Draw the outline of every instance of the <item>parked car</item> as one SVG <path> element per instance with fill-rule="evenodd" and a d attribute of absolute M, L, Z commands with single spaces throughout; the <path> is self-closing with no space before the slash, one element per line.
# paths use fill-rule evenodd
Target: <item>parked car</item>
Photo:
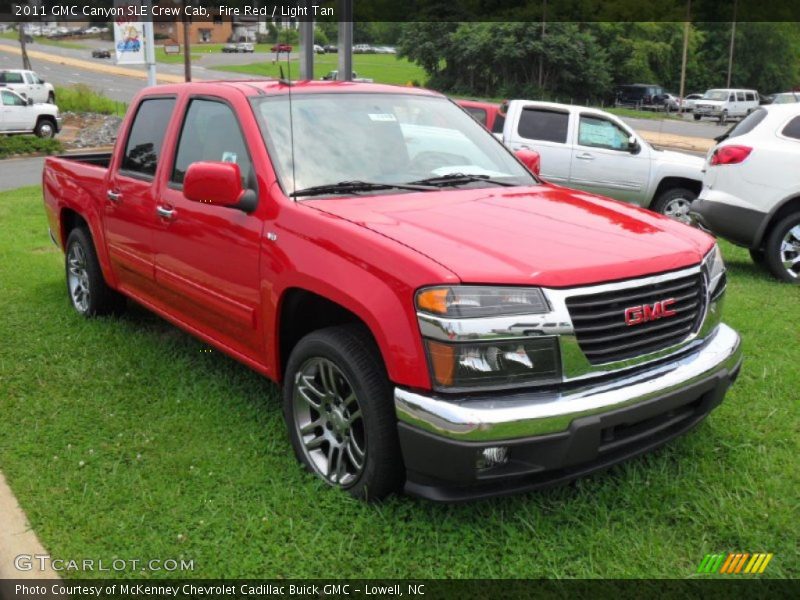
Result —
<path fill-rule="evenodd" d="M 59 114 L 58 107 L 53 104 L 35 103 L 32 98 L 26 98 L 12 90 L 0 87 L 0 133 L 6 134 L 17 133 L 32 133 L 42 138 L 52 138 L 61 130 L 62 120 Z"/>
<path fill-rule="evenodd" d="M 326 53 L 338 53 L 338 46 L 334 44 L 328 44 L 323 46 L 324 49 Z"/>
<path fill-rule="evenodd" d="M 246 42 L 236 43 L 236 53 L 254 53 L 255 47 L 253 43 Z"/>
<path fill-rule="evenodd" d="M 673 111 L 682 111 L 682 99 L 674 94 L 666 92 L 660 97 L 660 103 L 663 108 L 668 112 Z"/>
<path fill-rule="evenodd" d="M 338 78 L 338 70 L 332 70 L 325 75 L 321 77 L 321 81 L 336 81 Z M 359 78 L 354 70 L 353 72 L 351 81 L 363 83 L 372 83 L 374 80 L 367 78 Z"/>
<path fill-rule="evenodd" d="M 691 207 L 690 214 L 701 227 L 748 249 L 755 263 L 765 266 L 778 278 L 791 283 L 800 284 L 800 171 L 797 167 L 800 162 L 800 104 L 775 104 L 758 108 L 724 135 L 718 145 L 709 152 L 702 191 Z"/>
<path fill-rule="evenodd" d="M 358 54 L 369 53 L 373 53 L 374 51 L 373 47 L 367 44 L 358 44 L 353 46 L 353 53 Z"/>
<path fill-rule="evenodd" d="M 325 54 L 326 52 L 325 48 L 323 46 L 316 44 L 315 43 L 313 47 L 315 55 L 316 54 Z"/>
<path fill-rule="evenodd" d="M 693 93 L 687 95 L 683 100 L 682 106 L 685 112 L 693 112 L 697 101 L 703 99 L 703 94 Z"/>
<path fill-rule="evenodd" d="M 390 46 L 377 46 L 373 48 L 374 53 L 379 54 L 396 54 L 397 52 L 395 48 Z"/>
<path fill-rule="evenodd" d="M 491 132 L 502 139 L 503 128 L 505 121 L 505 112 L 500 104 L 469 100 L 458 99 L 454 101 Z"/>
<path fill-rule="evenodd" d="M 271 51 L 274 53 L 291 53 L 293 49 L 292 45 L 288 44 L 277 44 L 271 47 Z"/>
<path fill-rule="evenodd" d="M 237 53 L 238 49 L 237 44 L 233 43 L 227 43 L 222 46 L 221 51 L 221 52 L 226 53 Z"/>
<path fill-rule="evenodd" d="M 12 69 L 10 70 L 0 70 L 0 89 L 5 88 L 13 90 L 25 98 L 30 98 L 36 103 L 44 103 L 55 104 L 55 91 L 53 85 L 48 83 L 33 71 L 25 70 Z"/>
<path fill-rule="evenodd" d="M 509 105 L 503 131 L 503 141 L 513 150 L 528 148 L 540 152 L 542 175 L 547 181 L 633 203 L 687 223 L 689 206 L 701 190 L 703 159 L 683 153 L 656 149 L 616 116 L 601 110 L 570 105 L 520 100 L 512 100 Z"/>
<path fill-rule="evenodd" d="M 649 106 L 654 106 L 660 104 L 661 97 L 664 95 L 665 91 L 661 86 L 650 84 L 631 84 L 618 86 L 615 95 L 615 104 L 618 106 L 630 106 L 634 107 Z"/>
<path fill-rule="evenodd" d="M 42 193 L 52 238 L 64 250 L 67 290 L 74 310 L 87 317 L 121 310 L 127 296 L 282 385 L 282 405 L 291 445 L 300 462 L 320 479 L 359 498 L 379 499 L 396 490 L 441 501 L 481 498 L 560 483 L 646 452 L 691 429 L 719 404 L 740 370 L 741 350 L 738 334 L 720 321 L 726 269 L 713 239 L 703 232 L 622 203 L 540 182 L 529 168 L 539 156 L 526 149 L 514 155 L 446 97 L 424 90 L 380 85 L 266 81 L 172 84 L 143 90 L 133 100 L 113 153 L 45 158 Z"/>
<path fill-rule="evenodd" d="M 105 49 L 93 49 L 91 53 L 92 57 L 102 59 L 107 59 L 111 58 L 111 54 L 109 50 Z"/>
<path fill-rule="evenodd" d="M 771 100 L 771 104 L 785 104 L 800 103 L 800 92 L 786 92 L 784 93 L 779 93 L 772 95 Z"/>
<path fill-rule="evenodd" d="M 701 100 L 696 101 L 693 113 L 695 121 L 707 117 L 718 119 L 720 123 L 724 123 L 730 118 L 742 118 L 757 108 L 760 103 L 760 97 L 758 92 L 754 90 L 736 89 L 711 89 L 706 92 Z"/>

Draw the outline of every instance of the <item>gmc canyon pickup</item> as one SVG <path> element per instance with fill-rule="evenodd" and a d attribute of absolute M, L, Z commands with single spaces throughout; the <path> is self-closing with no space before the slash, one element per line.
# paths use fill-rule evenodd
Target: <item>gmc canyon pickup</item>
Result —
<path fill-rule="evenodd" d="M 345 82 L 195 82 L 145 89 L 133 101 L 112 154 L 47 158 L 43 172 L 44 200 L 52 238 L 64 249 L 67 287 L 73 308 L 86 317 L 119 311 L 128 297 L 280 384 L 289 440 L 298 459 L 319 478 L 360 498 L 379 499 L 396 490 L 443 501 L 479 498 L 556 484 L 648 451 L 689 430 L 718 405 L 740 369 L 739 335 L 720 321 L 726 278 L 720 251 L 708 234 L 631 205 L 541 182 L 535 174 L 539 156 L 527 149 L 515 155 L 458 106 L 439 94 L 419 89 Z"/>

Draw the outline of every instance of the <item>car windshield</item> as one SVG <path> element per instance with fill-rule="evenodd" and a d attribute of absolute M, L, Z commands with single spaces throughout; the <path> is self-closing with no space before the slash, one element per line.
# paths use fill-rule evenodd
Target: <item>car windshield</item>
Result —
<path fill-rule="evenodd" d="M 532 185 L 537 181 L 489 132 L 461 109 L 445 98 L 407 94 L 362 93 L 310 94 L 294 93 L 290 100 L 288 95 L 254 98 L 254 107 L 282 187 L 288 193 L 345 182 L 366 182 L 386 185 L 420 183 L 427 179 L 449 177 L 452 184 L 475 186 L 492 186 L 498 182 L 514 185 Z M 404 191 L 390 188 L 391 193 Z"/>
<path fill-rule="evenodd" d="M 723 101 L 727 100 L 729 93 L 723 90 L 710 90 L 704 95 L 704 99 L 718 101 Z"/>

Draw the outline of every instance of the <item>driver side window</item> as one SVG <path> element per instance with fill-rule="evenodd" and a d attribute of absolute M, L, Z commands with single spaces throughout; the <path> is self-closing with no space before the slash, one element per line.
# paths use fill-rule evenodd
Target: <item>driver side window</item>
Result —
<path fill-rule="evenodd" d="M 8 91 L 2 91 L 2 101 L 3 105 L 8 106 L 25 106 L 26 102 L 19 96 Z"/>
<path fill-rule="evenodd" d="M 629 147 L 629 141 L 630 133 L 620 127 L 616 124 L 605 119 L 587 115 L 581 115 L 579 124 L 578 145 L 622 151 L 627 151 Z"/>

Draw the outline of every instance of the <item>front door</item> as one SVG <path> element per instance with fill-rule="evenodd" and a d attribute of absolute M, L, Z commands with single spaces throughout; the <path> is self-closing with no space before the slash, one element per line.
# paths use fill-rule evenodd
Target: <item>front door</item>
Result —
<path fill-rule="evenodd" d="M 633 134 L 620 124 L 600 115 L 584 113 L 580 114 L 573 151 L 570 186 L 624 201 L 642 204 L 646 193 L 650 168 L 650 159 L 648 149 L 642 146 L 636 154 L 630 151 L 629 139 Z"/>
<path fill-rule="evenodd" d="M 214 336 L 236 351 L 263 360 L 263 337 L 258 333 L 260 326 L 257 310 L 260 296 L 259 255 L 262 220 L 255 214 L 248 214 L 236 208 L 209 205 L 188 200 L 183 194 L 183 179 L 190 164 L 200 161 L 220 161 L 237 163 L 240 167 L 244 188 L 256 188 L 251 156 L 238 121 L 231 107 L 223 101 L 204 96 L 189 101 L 167 186 L 163 188 L 157 209 L 161 214 L 155 240 L 155 270 L 157 284 L 169 300 L 167 310 L 174 311 L 177 317 L 204 331 L 212 331 Z"/>
<path fill-rule="evenodd" d="M 0 129 L 4 131 L 31 131 L 34 129 L 36 117 L 34 109 L 26 104 L 28 103 L 22 97 L 15 93 L 8 90 L 3 90 L 0 94 L 1 105 L 0 108 Z"/>

